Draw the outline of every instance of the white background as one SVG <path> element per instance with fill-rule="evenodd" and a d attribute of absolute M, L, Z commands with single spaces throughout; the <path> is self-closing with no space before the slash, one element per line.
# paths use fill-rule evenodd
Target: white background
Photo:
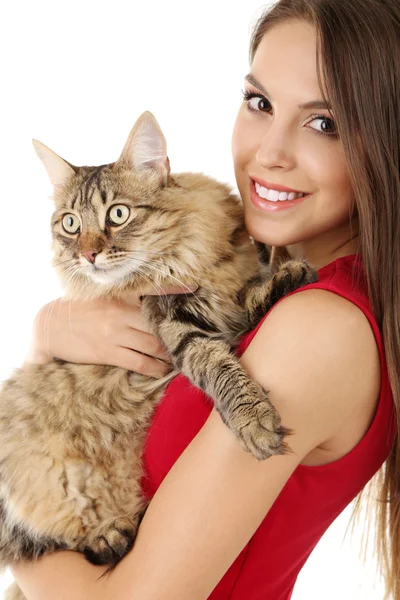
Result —
<path fill-rule="evenodd" d="M 30 139 L 37 138 L 72 163 L 95 165 L 116 160 L 134 122 L 144 110 L 151 110 L 156 116 L 167 139 L 172 171 L 200 171 L 235 185 L 230 149 L 232 127 L 240 102 L 244 75 L 249 71 L 248 44 L 251 26 L 263 7 L 258 1 L 204 0 L 200 3 L 177 0 L 145 2 L 61 1 L 31 0 L 2 2 L 0 10 L 1 109 L 0 114 L 1 206 L 0 229 L 1 293 L 0 328 L 0 380 L 5 379 L 13 367 L 20 365 L 28 348 L 32 320 L 39 307 L 62 293 L 49 265 L 51 188 L 44 170 L 33 150 Z M 350 535 L 342 542 L 350 511 L 346 509 L 320 542 L 299 577 L 292 600 L 377 600 L 383 597 L 382 587 L 373 588 L 374 562 L 370 558 L 365 568 L 358 559 L 359 529 L 350 545 Z M 3 589 L 11 577 L 7 573 L 0 581 Z"/>

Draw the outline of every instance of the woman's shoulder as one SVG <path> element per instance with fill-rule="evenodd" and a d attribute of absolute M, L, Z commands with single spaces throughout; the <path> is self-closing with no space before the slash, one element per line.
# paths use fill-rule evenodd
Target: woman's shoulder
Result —
<path fill-rule="evenodd" d="M 363 311 L 349 300 L 325 289 L 304 289 L 299 293 L 293 294 L 283 299 L 270 312 L 259 328 L 243 355 L 241 360 L 249 374 L 260 382 L 270 393 L 270 398 L 282 416 L 283 425 L 293 429 L 304 428 L 302 438 L 313 438 L 314 449 L 332 440 L 343 430 L 343 423 L 355 421 L 357 425 L 352 433 L 355 445 L 367 428 L 379 398 L 380 372 L 380 358 L 374 334 Z"/>

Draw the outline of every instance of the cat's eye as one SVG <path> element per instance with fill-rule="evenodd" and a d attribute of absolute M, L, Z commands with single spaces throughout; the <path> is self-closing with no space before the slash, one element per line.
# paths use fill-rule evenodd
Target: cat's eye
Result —
<path fill-rule="evenodd" d="M 130 215 L 130 209 L 125 205 L 115 205 L 110 208 L 107 216 L 109 224 L 113 226 L 118 226 L 124 224 L 128 219 Z"/>
<path fill-rule="evenodd" d="M 80 230 L 80 222 L 77 216 L 72 214 L 65 214 L 62 220 L 62 224 L 63 228 L 67 233 L 71 234 L 75 234 L 79 232 Z"/>

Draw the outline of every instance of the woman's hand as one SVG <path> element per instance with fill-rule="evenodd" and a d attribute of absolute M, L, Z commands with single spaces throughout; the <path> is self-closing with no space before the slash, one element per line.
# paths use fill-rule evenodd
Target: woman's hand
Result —
<path fill-rule="evenodd" d="M 45 364 L 55 357 L 74 363 L 114 365 L 146 375 L 160 378 L 170 370 L 169 358 L 160 342 L 152 333 L 150 326 L 141 314 L 139 296 L 132 295 L 130 302 L 101 299 L 89 301 L 66 301 L 60 298 L 44 306 L 35 318 L 30 351 L 26 360 L 31 363 Z M 187 293 L 187 288 L 167 288 L 164 293 Z"/>

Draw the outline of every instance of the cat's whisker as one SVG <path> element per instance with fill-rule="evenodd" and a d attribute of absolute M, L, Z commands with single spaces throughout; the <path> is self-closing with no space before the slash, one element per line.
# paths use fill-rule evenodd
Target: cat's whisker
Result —
<path fill-rule="evenodd" d="M 151 251 L 144 249 L 135 249 L 137 250 L 123 251 L 127 254 L 132 254 L 141 253 L 149 255 L 151 254 L 155 255 L 164 256 L 170 256 L 171 254 L 171 252 L 167 252 L 157 251 L 158 252 Z"/>
<path fill-rule="evenodd" d="M 74 273 L 73 271 L 71 278 L 70 276 L 70 282 L 72 282 L 74 278 L 74 277 L 78 277 L 79 275 L 79 269 L 75 269 Z"/>
<path fill-rule="evenodd" d="M 157 293 L 157 295 L 165 295 L 165 294 L 162 289 L 161 286 L 158 285 L 148 277 L 149 273 L 146 273 L 146 270 L 141 267 L 145 266 L 146 268 L 147 264 L 142 264 L 144 265 L 136 265 L 137 270 L 142 277 L 151 285 Z"/>
<path fill-rule="evenodd" d="M 157 262 L 153 259 L 150 261 L 145 261 L 145 262 L 141 259 L 135 256 L 135 254 L 140 253 L 145 255 L 145 256 L 150 254 L 159 256 L 168 257 L 168 254 L 163 254 L 160 252 L 149 252 L 145 250 L 138 250 L 134 251 L 129 251 L 125 252 L 125 255 L 128 256 L 132 255 L 135 260 L 141 260 L 142 265 L 151 264 L 166 268 L 169 266 L 164 263 L 166 262 Z M 200 277 L 182 269 L 181 267 L 174 265 L 173 269 L 179 274 L 183 276 L 187 275 L 188 276 L 194 279 L 196 279 L 200 282 L 204 282 L 211 283 L 210 280 L 205 279 L 204 277 Z"/>
<path fill-rule="evenodd" d="M 181 281 L 178 278 L 171 274 L 165 264 L 161 263 L 156 263 L 153 261 L 146 263 L 150 266 L 153 266 L 157 268 L 161 268 L 160 267 L 164 268 L 163 274 L 168 277 L 170 277 L 175 280 L 178 281 L 179 285 L 191 291 L 189 292 L 195 295 L 193 291 L 189 288 Z M 204 278 L 200 278 L 189 273 L 183 271 L 177 268 L 175 268 L 175 272 L 176 271 L 182 276 L 188 275 L 190 277 L 197 279 L 202 282 L 206 281 L 207 282 Z"/>
<path fill-rule="evenodd" d="M 188 290 L 188 295 L 189 293 L 192 294 L 197 300 L 197 296 L 196 293 L 187 286 L 176 277 L 173 276 L 169 274 L 169 277 L 173 277 L 171 278 L 178 282 L 179 285 Z"/>
<path fill-rule="evenodd" d="M 155 252 L 146 250 L 136 249 L 138 250 L 130 251 L 125 251 L 123 252 L 127 255 L 133 255 L 139 253 L 147 255 L 169 256 L 171 255 L 171 253 L 159 252 Z"/>
<path fill-rule="evenodd" d="M 74 261 L 76 259 L 70 258 L 53 264 L 52 265 L 53 268 L 60 266 L 60 265 L 65 263 L 68 262 Z"/>
<path fill-rule="evenodd" d="M 64 280 L 64 285 L 66 286 L 70 284 L 73 280 L 79 273 L 80 269 L 74 264 L 69 267 L 63 272 Z"/>
<path fill-rule="evenodd" d="M 151 287 L 155 290 L 156 294 L 156 295 L 162 297 L 167 295 L 165 293 L 160 286 L 158 286 L 151 281 L 146 275 L 140 267 L 138 267 L 138 271 L 145 281 L 148 282 Z"/>
<path fill-rule="evenodd" d="M 191 278 L 196 279 L 200 282 L 212 283 L 210 281 L 210 280 L 205 279 L 204 277 L 200 277 L 193 274 L 193 273 L 183 270 L 183 269 L 176 266 L 174 266 L 174 270 L 180 275 L 184 276 L 188 276 Z"/>
<path fill-rule="evenodd" d="M 79 269 L 78 268 L 74 268 L 75 266 L 76 265 L 71 265 L 65 272 L 66 275 L 68 272 L 68 276 L 65 280 L 65 284 L 67 284 L 71 282 L 74 277 L 79 271 Z"/>
<path fill-rule="evenodd" d="M 143 262 L 143 264 L 153 265 L 158 267 L 162 267 L 168 271 L 166 271 L 169 275 L 169 273 L 168 269 L 173 268 L 163 262 L 152 260 L 148 260 L 150 261 Z M 173 270 L 184 275 L 189 275 L 190 277 L 194 277 L 200 279 L 200 278 L 186 271 L 186 272 L 181 269 L 175 266 L 174 265 Z"/>
<path fill-rule="evenodd" d="M 75 265 L 71 265 L 69 266 L 65 269 L 64 270 L 61 274 L 61 276 L 64 276 L 72 270 L 74 269 Z"/>
<path fill-rule="evenodd" d="M 135 259 L 135 264 L 136 268 L 139 273 L 149 284 L 156 292 L 156 296 L 157 295 L 161 297 L 166 297 L 167 295 L 162 288 L 162 287 L 157 285 L 146 276 L 148 275 L 146 272 L 141 266 L 148 267 L 148 263 L 146 262 L 142 263 L 142 265 L 137 265 L 138 259 Z"/>
<path fill-rule="evenodd" d="M 66 263 L 70 262 L 72 261 L 61 261 L 60 263 L 56 263 L 51 265 L 53 268 L 57 268 Z"/>
<path fill-rule="evenodd" d="M 196 279 L 201 282 L 205 282 L 212 283 L 208 280 L 203 277 L 196 276 L 196 275 L 190 272 L 184 270 L 180 267 L 174 265 L 173 269 L 179 274 L 183 276 L 187 275 L 188 276 L 192 278 Z M 145 262 L 150 265 L 150 264 L 162 267 L 168 269 L 168 265 L 167 265 L 163 262 L 157 262 L 153 260 L 150 261 Z"/>
<path fill-rule="evenodd" d="M 188 293 L 192 294 L 196 299 L 197 297 L 194 291 L 193 291 L 181 281 L 176 277 L 172 275 L 167 271 L 161 271 L 162 276 L 163 275 L 171 278 L 178 282 L 179 285 L 183 288 L 188 290 L 187 294 Z M 158 268 L 154 266 L 154 272 L 159 273 L 160 273 L 160 271 L 156 269 Z M 149 266 L 153 266 L 150 263 Z"/>

